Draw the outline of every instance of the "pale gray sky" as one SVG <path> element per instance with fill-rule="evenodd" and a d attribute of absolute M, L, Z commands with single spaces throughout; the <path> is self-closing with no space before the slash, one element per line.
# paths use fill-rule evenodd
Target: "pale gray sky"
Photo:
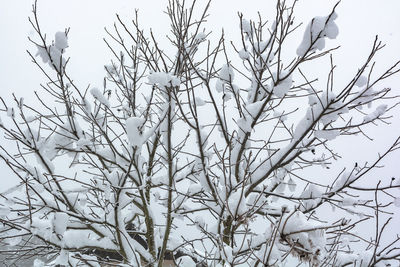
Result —
<path fill-rule="evenodd" d="M 110 1 L 88 0 L 38 0 L 39 11 L 42 28 L 52 38 L 55 32 L 71 26 L 69 56 L 72 56 L 70 70 L 83 85 L 88 83 L 99 84 L 103 75 L 103 66 L 107 61 L 109 54 L 102 39 L 104 35 L 104 26 L 111 27 L 117 12 L 124 18 L 128 19 L 136 7 L 140 9 L 140 20 L 144 28 L 152 27 L 157 34 L 164 35 L 168 32 L 168 19 L 162 12 L 167 4 L 167 0 L 138 1 L 118 0 Z M 382 65 L 388 65 L 399 55 L 400 41 L 399 29 L 400 25 L 400 17 L 397 12 L 400 8 L 400 2 L 396 0 L 352 0 L 342 2 L 337 10 L 340 33 L 337 39 L 333 44 L 342 44 L 342 50 L 334 56 L 341 69 L 343 60 L 343 67 L 355 67 L 369 50 L 375 34 L 379 34 L 382 40 L 388 44 L 387 49 L 382 52 L 379 59 Z M 28 92 L 38 88 L 38 83 L 43 80 L 38 71 L 30 62 L 25 50 L 29 49 L 35 52 L 35 48 L 27 42 L 27 36 L 31 36 L 33 32 L 27 20 L 31 10 L 32 0 L 3 0 L 0 12 L 0 34 L 2 41 L 0 45 L 0 85 L 2 97 L 14 91 L 18 94 Z M 275 1 L 269 0 L 225 1 L 217 0 L 212 2 L 209 27 L 214 31 L 215 35 L 224 27 L 228 40 L 239 38 L 237 12 L 241 10 L 248 18 L 256 18 L 259 10 L 265 19 L 272 16 Z M 304 0 L 299 2 L 297 16 L 299 21 L 308 21 L 314 16 L 327 14 L 336 1 Z M 200 5 L 204 4 L 206 0 L 199 0 Z M 303 35 L 300 29 L 298 37 Z"/>

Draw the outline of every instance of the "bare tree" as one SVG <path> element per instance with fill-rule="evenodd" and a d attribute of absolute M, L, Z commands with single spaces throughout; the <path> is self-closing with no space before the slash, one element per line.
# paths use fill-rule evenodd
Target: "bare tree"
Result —
<path fill-rule="evenodd" d="M 37 35 L 31 41 L 37 48 L 37 55 L 27 52 L 48 81 L 40 86 L 45 94 L 34 92 L 39 105 L 31 106 L 15 96 L 12 104 L 2 99 L 1 111 L 8 114 L 0 124 L 5 138 L 16 144 L 16 154 L 3 147 L 0 156 L 20 180 L 20 184 L 0 194 L 0 252 L 14 262 L 27 258 L 37 258 L 34 266 L 117 266 L 163 266 L 168 259 L 178 266 L 294 266 L 299 263 L 315 266 L 379 266 L 400 261 L 400 236 L 383 240 L 384 232 L 391 222 L 390 206 L 399 202 L 394 189 L 400 187 L 399 180 L 387 178 L 373 184 L 365 182 L 371 171 L 381 166 L 381 160 L 400 147 L 400 137 L 379 154 L 374 162 L 357 163 L 338 172 L 329 166 L 340 164 L 340 157 L 332 145 L 335 139 L 357 134 L 369 138 L 363 130 L 372 125 L 388 124 L 390 111 L 399 103 L 389 88 L 380 89 L 380 82 L 399 72 L 399 60 L 382 73 L 374 73 L 374 55 L 385 46 L 376 38 L 366 59 L 344 87 L 337 86 L 333 53 L 338 47 L 325 49 L 325 39 L 334 39 L 338 33 L 335 6 L 327 16 L 313 18 L 304 29 L 304 37 L 295 54 L 285 45 L 293 31 L 303 29 L 294 20 L 295 2 L 277 0 L 274 21 L 247 20 L 239 13 L 241 43 L 228 43 L 223 33 L 215 43 L 204 26 L 211 2 L 197 9 L 198 1 L 169 0 L 167 11 L 171 26 L 168 53 L 151 31 L 147 36 L 139 25 L 137 11 L 130 23 L 117 16 L 117 21 L 105 42 L 114 56 L 106 71 L 103 89 L 78 87 L 68 73 L 69 59 L 66 55 L 69 29 L 56 33 L 54 40 L 49 40 L 40 28 L 35 2 L 30 21 Z M 301 70 L 304 64 L 321 64 L 323 57 L 330 60 L 329 72 L 316 78 Z M 376 232 L 370 237 L 357 234 L 357 226 L 366 221 L 372 221 Z M 322 212 L 328 208 L 340 210 L 334 216 Z M 322 181 L 314 178 L 322 171 L 328 176 Z M 365 200 L 365 191 L 372 198 Z"/>

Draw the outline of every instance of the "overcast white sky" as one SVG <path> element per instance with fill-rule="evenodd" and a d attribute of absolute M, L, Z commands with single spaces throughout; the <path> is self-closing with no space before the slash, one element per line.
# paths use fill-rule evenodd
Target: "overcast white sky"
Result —
<path fill-rule="evenodd" d="M 82 84 L 101 84 L 103 73 L 103 66 L 107 61 L 109 55 L 102 39 L 104 35 L 104 26 L 111 27 L 117 13 L 127 20 L 136 8 L 140 9 L 140 20 L 145 28 L 152 27 L 157 34 L 163 35 L 167 34 L 168 21 L 166 16 L 162 12 L 167 4 L 166 0 L 139 1 L 117 0 L 110 1 L 88 0 L 38 0 L 39 11 L 42 28 L 52 38 L 55 32 L 71 26 L 69 56 L 72 57 L 70 69 L 75 76 Z M 400 0 L 352 0 L 342 2 L 338 9 L 339 17 L 337 21 L 341 30 L 336 44 L 342 44 L 342 50 L 334 57 L 337 63 L 343 62 L 343 66 L 355 68 L 368 51 L 375 35 L 379 34 L 380 38 L 388 44 L 387 49 L 381 53 L 380 61 L 384 66 L 392 63 L 399 53 L 400 45 L 400 17 L 397 12 L 400 8 Z M 28 93 L 38 89 L 39 82 L 43 80 L 38 71 L 30 62 L 25 50 L 29 49 L 35 52 L 34 48 L 28 43 L 27 36 L 32 36 L 33 32 L 27 19 L 31 10 L 32 0 L 2 0 L 2 7 L 0 11 L 0 34 L 1 38 L 0 47 L 0 80 L 1 96 L 7 95 L 11 92 L 22 93 Z M 217 34 L 224 27 L 228 40 L 239 38 L 237 12 L 241 10 L 248 18 L 255 18 L 258 10 L 266 19 L 272 15 L 275 1 L 265 0 L 227 1 L 217 0 L 212 2 L 209 27 Z M 308 22 L 313 16 L 327 14 L 336 1 L 304 0 L 299 2 L 297 15 L 299 20 Z M 206 0 L 199 0 L 199 5 L 204 4 Z"/>
<path fill-rule="evenodd" d="M 109 54 L 102 39 L 105 35 L 104 27 L 111 28 L 117 12 L 128 21 L 135 8 L 139 8 L 142 27 L 147 28 L 151 27 L 158 36 L 167 35 L 168 25 L 167 16 L 162 13 L 167 3 L 167 0 L 115 0 L 111 1 L 99 0 L 38 0 L 39 18 L 44 32 L 49 33 L 49 39 L 53 38 L 55 32 L 70 26 L 68 57 L 71 56 L 70 73 L 80 86 L 85 87 L 89 84 L 101 87 L 104 74 L 104 64 L 108 64 Z M 335 61 L 338 66 L 338 75 L 349 78 L 356 70 L 369 51 L 376 34 L 388 45 L 378 56 L 377 70 L 382 70 L 400 59 L 400 0 L 344 0 L 337 9 L 339 30 L 339 37 L 329 44 L 342 46 L 341 50 L 335 53 Z M 30 61 L 25 49 L 36 53 L 36 49 L 27 40 L 28 36 L 35 38 L 28 21 L 33 0 L 1 0 L 0 16 L 0 95 L 9 100 L 12 92 L 25 97 L 28 102 L 33 100 L 33 90 L 40 90 L 39 83 L 46 81 L 38 69 Z M 236 40 L 239 36 L 237 11 L 243 12 L 247 18 L 257 18 L 257 10 L 267 19 L 274 11 L 274 0 L 262 0 L 230 1 L 214 0 L 210 12 L 210 16 L 208 25 L 215 35 L 224 27 L 227 40 Z M 392 128 L 381 128 L 370 130 L 377 135 L 376 141 L 367 143 L 359 142 L 351 152 L 351 157 L 373 158 L 379 150 L 383 150 L 400 131 L 400 115 L 394 118 Z M 306 25 L 312 17 L 327 14 L 336 1 L 326 0 L 303 0 L 298 3 L 298 21 L 304 21 Z M 387 169 L 382 171 L 380 177 L 399 176 L 399 152 L 387 162 Z M 8 172 L 2 170 L 0 178 L 0 192 L 15 181 L 9 177 Z M 400 95 L 400 75 L 381 85 L 391 87 Z M 206 0 L 198 0 L 200 5 L 205 4 Z M 301 38 L 304 27 L 297 34 Z M 0 162 L 0 168 L 5 168 L 4 164 Z M 292 45 L 297 46 L 295 37 Z M 5 143 L 1 136 L 0 145 Z"/>

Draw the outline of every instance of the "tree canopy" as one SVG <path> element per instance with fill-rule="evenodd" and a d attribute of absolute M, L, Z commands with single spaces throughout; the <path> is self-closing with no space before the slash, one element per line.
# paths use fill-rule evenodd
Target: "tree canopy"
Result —
<path fill-rule="evenodd" d="M 400 136 L 389 147 L 381 149 L 373 162 L 359 162 L 357 154 L 349 149 L 348 154 L 354 156 L 354 163 L 344 163 L 335 148 L 337 140 L 356 138 L 371 139 L 364 129 L 389 124 L 392 112 L 399 102 L 390 88 L 381 88 L 381 83 L 399 72 L 400 61 L 396 61 L 381 74 L 374 71 L 374 57 L 385 45 L 376 37 L 363 64 L 354 68 L 354 75 L 342 86 L 337 83 L 334 53 L 340 53 L 339 46 L 329 47 L 338 34 L 336 4 L 329 13 L 301 24 L 295 20 L 297 1 L 276 1 L 276 16 L 266 21 L 261 17 L 252 21 L 238 14 L 240 42 L 231 42 L 223 33 L 217 36 L 205 27 L 211 2 L 176 0 L 169 0 L 166 13 L 170 20 L 170 31 L 165 42 L 151 31 L 147 34 L 140 25 L 137 10 L 130 21 L 117 16 L 114 27 L 106 30 L 105 42 L 113 56 L 105 71 L 103 88 L 78 86 L 69 74 L 68 39 L 70 29 L 57 32 L 53 39 L 41 30 L 35 1 L 30 21 L 36 34 L 31 40 L 38 51 L 27 53 L 47 79 L 41 86 L 42 92 L 34 92 L 38 106 L 31 106 L 15 95 L 13 104 L 2 98 L 0 127 L 6 139 L 15 144 L 15 152 L 0 146 L 0 157 L 21 181 L 18 185 L 0 193 L 0 253 L 12 260 L 34 259 L 34 266 L 164 266 L 167 260 L 178 266 L 292 266 L 301 263 L 311 266 L 383 266 L 400 261 L 400 236 L 381 240 L 392 219 L 390 207 L 400 205 L 398 194 L 399 180 L 389 177 L 371 183 L 370 174 L 380 168 L 383 159 L 399 148 Z M 311 64 L 318 67 L 327 62 L 328 72 L 314 77 L 302 68 Z M 288 44 L 294 31 L 304 31 L 303 39 L 297 42 L 295 51 Z M 374 228 L 369 234 L 358 233 L 359 225 L 369 221 Z"/>

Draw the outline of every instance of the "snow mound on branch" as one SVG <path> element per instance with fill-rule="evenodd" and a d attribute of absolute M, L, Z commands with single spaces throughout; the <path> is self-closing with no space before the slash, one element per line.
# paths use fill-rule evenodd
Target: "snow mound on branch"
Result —
<path fill-rule="evenodd" d="M 55 213 L 53 221 L 54 230 L 57 234 L 62 235 L 63 235 L 66 230 L 68 225 L 69 215 L 65 213 L 61 212 L 56 212 L 58 213 Z"/>
<path fill-rule="evenodd" d="M 90 92 L 94 98 L 100 102 L 102 104 L 108 107 L 110 107 L 110 103 L 109 103 L 108 99 L 105 98 L 105 97 L 98 88 L 92 88 L 90 91 Z"/>
<path fill-rule="evenodd" d="M 341 178 L 337 180 L 334 184 L 332 188 L 332 191 L 335 192 L 340 190 L 351 183 L 358 178 L 352 173 L 346 172 L 344 172 L 341 177 Z"/>
<path fill-rule="evenodd" d="M 329 140 L 333 140 L 334 139 L 340 135 L 340 131 L 338 130 L 316 130 L 314 134 L 316 138 Z"/>
<path fill-rule="evenodd" d="M 219 73 L 219 78 L 225 81 L 233 81 L 234 77 L 234 72 L 232 67 L 227 64 L 224 64 Z"/>
<path fill-rule="evenodd" d="M 292 79 L 291 75 L 290 75 L 284 79 L 278 82 L 275 86 L 273 90 L 273 92 L 276 96 L 280 98 L 284 96 L 289 90 L 291 87 L 293 82 Z M 285 75 L 286 74 L 282 75 L 285 76 Z"/>
<path fill-rule="evenodd" d="M 298 56 L 301 57 L 305 56 L 308 51 L 313 52 L 316 50 L 322 50 L 325 46 L 325 38 L 334 39 L 336 38 L 339 32 L 337 25 L 334 21 L 337 17 L 337 15 L 334 11 L 330 16 L 322 17 L 317 17 L 313 18 L 307 27 L 305 31 L 303 39 L 300 45 L 296 51 Z"/>
<path fill-rule="evenodd" d="M 242 60 L 246 60 L 249 59 L 250 55 L 245 49 L 243 49 L 238 52 L 239 56 Z"/>
<path fill-rule="evenodd" d="M 175 76 L 169 73 L 163 72 L 153 72 L 148 75 L 148 80 L 151 85 L 158 85 L 162 87 L 167 87 L 171 86 L 176 87 L 180 85 L 181 81 Z"/>
<path fill-rule="evenodd" d="M 60 67 L 64 66 L 66 62 L 65 58 L 62 56 L 62 52 L 56 47 L 53 45 L 47 47 L 37 46 L 38 52 L 37 50 L 36 56 L 40 56 L 43 62 L 44 63 L 48 63 L 51 68 L 58 70 L 60 70 Z"/>
<path fill-rule="evenodd" d="M 253 32 L 251 24 L 251 21 L 250 21 L 246 19 L 242 19 L 241 24 L 242 29 L 244 33 L 247 33 L 247 35 L 251 36 Z"/>
<path fill-rule="evenodd" d="M 132 146 L 136 147 L 140 147 L 143 143 L 144 142 L 143 137 L 143 133 L 140 129 L 144 122 L 144 118 L 135 117 L 131 117 L 126 120 L 126 128 L 128 139 Z"/>
<path fill-rule="evenodd" d="M 228 208 L 232 215 L 236 215 L 239 216 L 243 214 L 247 211 L 246 203 L 246 199 L 243 192 L 240 190 L 236 190 L 229 196 L 228 203 Z"/>
<path fill-rule="evenodd" d="M 296 244 L 296 248 L 298 245 L 301 249 L 298 251 L 294 248 L 294 253 L 298 253 L 301 255 L 306 256 L 311 263 L 315 264 L 314 266 L 319 266 L 320 261 L 324 259 L 324 248 L 326 244 L 325 231 L 321 229 L 321 225 L 318 225 L 308 220 L 306 215 L 299 211 L 295 211 L 297 212 L 284 215 L 280 227 L 280 231 L 285 238 L 290 243 Z M 308 255 L 304 255 L 305 251 Z"/>
<path fill-rule="evenodd" d="M 306 211 L 315 207 L 319 204 L 321 200 L 322 194 L 318 187 L 312 184 L 310 184 L 306 190 L 304 190 L 300 196 L 301 198 L 305 198 L 305 200 L 303 200 L 303 205 L 301 208 Z"/>
<path fill-rule="evenodd" d="M 370 114 L 365 116 L 363 120 L 363 122 L 369 122 L 374 120 L 383 115 L 387 109 L 387 105 L 383 104 L 379 106 L 378 106 L 374 112 Z"/>
<path fill-rule="evenodd" d="M 52 264 L 54 264 L 54 266 L 66 266 L 70 264 L 68 264 L 69 256 L 69 252 L 63 249 L 62 249 L 59 254 L 58 256 Z"/>
<path fill-rule="evenodd" d="M 55 35 L 55 39 L 54 44 L 53 44 L 49 46 L 43 46 L 37 45 L 38 52 L 37 50 L 36 56 L 42 57 L 41 58 L 43 62 L 44 63 L 48 63 L 51 68 L 55 68 L 59 72 L 63 66 L 64 67 L 66 63 L 66 62 L 65 58 L 61 55 L 65 52 L 65 50 L 68 46 L 68 40 L 67 36 L 65 32 L 57 32 Z"/>
<path fill-rule="evenodd" d="M 200 41 L 201 41 L 205 40 L 207 36 L 206 33 L 202 32 L 198 33 L 195 37 L 195 40 Z"/>
<path fill-rule="evenodd" d="M 35 56 L 40 56 L 43 62 L 44 63 L 48 63 L 50 60 L 50 58 L 47 52 L 47 49 L 46 48 L 41 46 L 37 46 L 37 52 Z"/>
<path fill-rule="evenodd" d="M 360 76 L 357 80 L 355 84 L 357 87 L 362 87 L 366 85 L 368 80 L 367 77 L 363 76 Z"/>
<path fill-rule="evenodd" d="M 61 50 L 68 48 L 68 39 L 66 33 L 60 31 L 55 34 L 55 47 Z"/>
<path fill-rule="evenodd" d="M 262 99 L 261 101 L 253 102 L 255 103 L 250 103 L 245 106 L 245 108 L 247 112 L 252 118 L 256 117 L 259 112 L 260 112 L 261 108 L 263 108 L 264 101 Z"/>

